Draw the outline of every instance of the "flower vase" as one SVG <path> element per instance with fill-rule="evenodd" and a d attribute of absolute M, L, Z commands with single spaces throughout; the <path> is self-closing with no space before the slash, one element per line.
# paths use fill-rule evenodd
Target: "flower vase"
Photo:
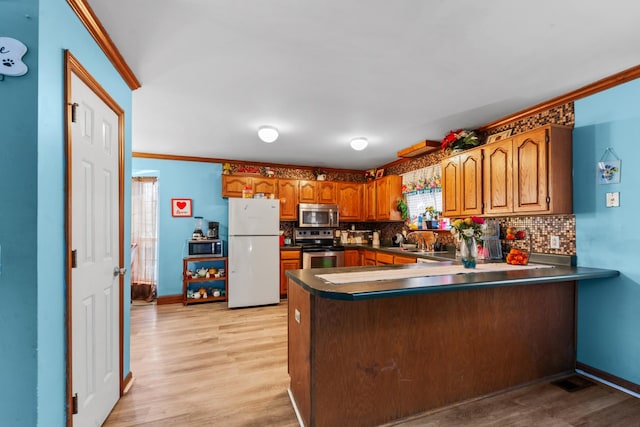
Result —
<path fill-rule="evenodd" d="M 465 236 L 462 240 L 460 249 L 461 259 L 464 268 L 475 268 L 478 255 L 477 245 L 476 240 L 474 236 L 469 237 Z"/>

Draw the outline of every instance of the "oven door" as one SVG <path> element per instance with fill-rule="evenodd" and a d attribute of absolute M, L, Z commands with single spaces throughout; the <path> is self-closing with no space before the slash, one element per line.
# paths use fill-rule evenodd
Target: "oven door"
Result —
<path fill-rule="evenodd" d="M 344 251 L 332 251 L 310 252 L 303 252 L 302 255 L 303 262 L 302 269 L 317 268 L 321 268 L 344 267 Z"/>

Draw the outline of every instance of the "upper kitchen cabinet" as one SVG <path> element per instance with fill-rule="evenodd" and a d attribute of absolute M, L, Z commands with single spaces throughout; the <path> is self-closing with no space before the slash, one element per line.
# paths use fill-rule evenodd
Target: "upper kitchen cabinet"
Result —
<path fill-rule="evenodd" d="M 258 176 L 226 175 L 222 174 L 222 197 L 242 197 L 243 195 L 242 191 L 247 187 L 252 189 L 253 194 L 260 193 L 267 195 L 273 194 L 277 197 L 277 179 Z"/>
<path fill-rule="evenodd" d="M 336 182 L 326 181 L 315 181 L 318 188 L 317 197 L 317 203 L 336 204 L 337 202 L 337 186 Z"/>
<path fill-rule="evenodd" d="M 401 215 L 396 206 L 398 200 L 402 198 L 402 177 L 395 175 L 387 175 L 375 181 L 376 212 L 375 216 L 377 220 L 386 221 L 401 221 L 402 219 Z"/>
<path fill-rule="evenodd" d="M 513 149 L 513 142 L 511 138 L 498 143 L 487 145 L 484 151 L 484 175 L 483 179 L 485 204 L 484 209 L 485 214 L 504 214 L 513 212 L 513 181 L 512 177 Z"/>
<path fill-rule="evenodd" d="M 475 148 L 443 160 L 441 167 L 442 171 L 443 199 L 443 215 L 447 217 L 473 215 L 478 215 L 482 214 L 482 150 Z"/>
<path fill-rule="evenodd" d="M 573 212 L 572 197 L 572 129 L 560 126 L 548 125 L 513 137 L 513 194 L 514 212 L 523 213 L 568 214 Z"/>
<path fill-rule="evenodd" d="M 297 220 L 298 190 L 298 180 L 292 179 L 278 179 L 277 184 L 278 196 L 280 200 L 280 220 L 289 220 L 293 221 Z"/>
<path fill-rule="evenodd" d="M 348 221 L 362 221 L 363 217 L 363 193 L 364 185 L 360 183 L 350 182 L 336 182 L 337 190 L 337 200 L 340 211 L 339 210 L 340 215 L 339 219 L 341 222 Z"/>
<path fill-rule="evenodd" d="M 222 174 L 222 197 L 242 197 L 242 192 L 245 187 L 251 187 L 253 190 L 253 177 L 248 176 L 234 175 L 226 175 Z"/>
<path fill-rule="evenodd" d="M 495 215 L 515 213 L 520 214 L 572 214 L 572 166 L 571 129 L 562 126 L 548 125 L 518 135 L 498 143 L 490 144 L 484 147 L 484 183 L 485 205 L 484 214 Z"/>
<path fill-rule="evenodd" d="M 376 204 L 377 200 L 376 195 L 376 181 L 370 181 L 365 184 L 364 195 L 365 202 L 364 221 L 376 221 Z"/>
<path fill-rule="evenodd" d="M 299 183 L 299 203 L 318 203 L 335 204 L 337 203 L 336 188 L 336 182 L 328 181 L 319 181 L 301 180 Z"/>
<path fill-rule="evenodd" d="M 273 178 L 255 177 L 253 179 L 253 190 L 254 194 L 261 193 L 267 195 L 274 194 L 276 197 L 278 194 L 278 180 Z"/>

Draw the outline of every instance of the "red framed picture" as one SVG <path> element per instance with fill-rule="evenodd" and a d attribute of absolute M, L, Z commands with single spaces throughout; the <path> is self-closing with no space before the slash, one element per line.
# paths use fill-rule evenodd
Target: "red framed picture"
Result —
<path fill-rule="evenodd" d="M 192 199 L 188 198 L 171 198 L 172 216 L 175 217 L 192 217 Z"/>

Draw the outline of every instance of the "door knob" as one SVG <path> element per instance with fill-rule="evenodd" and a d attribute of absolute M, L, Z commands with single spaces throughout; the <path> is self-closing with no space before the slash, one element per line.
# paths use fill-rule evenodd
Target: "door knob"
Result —
<path fill-rule="evenodd" d="M 125 268 L 120 268 L 116 266 L 113 271 L 113 276 L 115 277 L 119 275 L 124 276 L 126 273 L 127 269 Z"/>

